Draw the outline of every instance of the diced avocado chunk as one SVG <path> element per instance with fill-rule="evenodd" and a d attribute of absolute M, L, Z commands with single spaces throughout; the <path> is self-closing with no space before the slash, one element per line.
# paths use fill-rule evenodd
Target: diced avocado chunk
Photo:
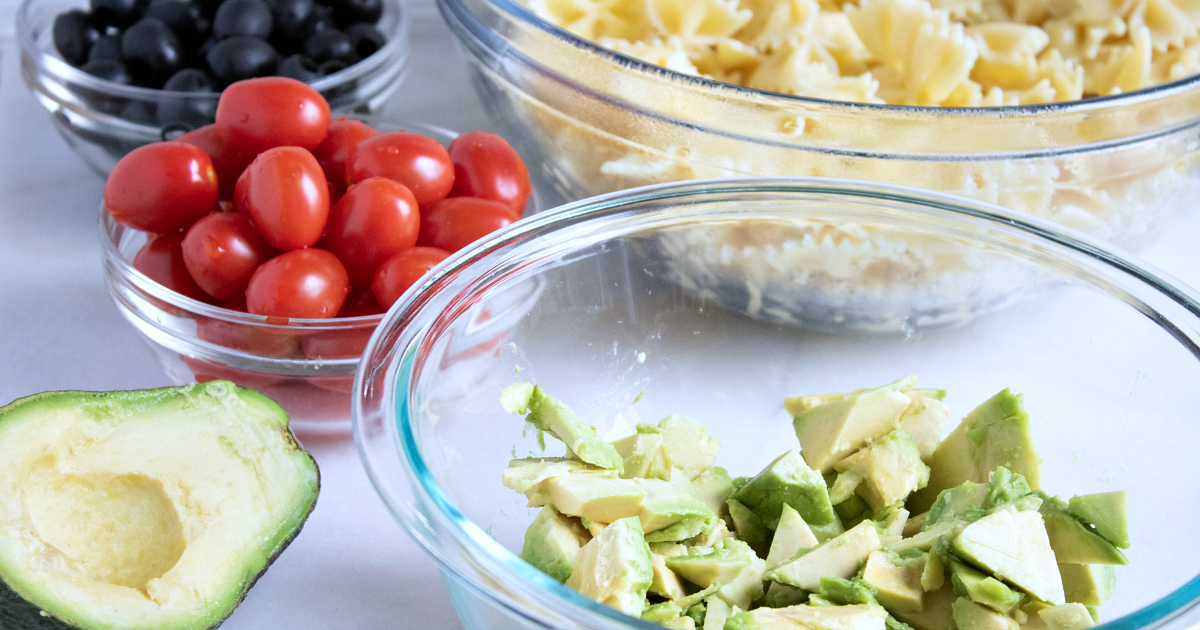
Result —
<path fill-rule="evenodd" d="M 930 551 L 921 556 L 924 560 L 921 577 L 921 586 L 923 591 L 930 592 L 938 590 L 942 588 L 944 584 L 945 572 L 945 565 L 942 554 Z"/>
<path fill-rule="evenodd" d="M 704 622 L 702 630 L 723 630 L 732 610 L 730 606 L 721 599 L 717 597 L 710 597 L 706 600 L 706 610 Z"/>
<path fill-rule="evenodd" d="M 1114 566 L 1102 564 L 1059 564 L 1059 569 L 1062 579 L 1067 603 L 1077 603 L 1089 606 L 1103 606 L 1115 591 L 1116 573 Z"/>
<path fill-rule="evenodd" d="M 562 515 L 552 506 L 544 506 L 525 533 L 524 542 L 520 557 L 527 562 L 559 582 L 565 582 L 574 568 L 579 550 L 592 538 L 578 521 Z"/>
<path fill-rule="evenodd" d="M 799 513 L 789 505 L 785 504 L 782 508 L 781 516 L 771 543 L 765 566 L 767 570 L 773 569 L 793 557 L 801 550 L 810 549 L 817 546 L 819 542 Z"/>
<path fill-rule="evenodd" d="M 640 507 L 639 515 L 647 542 L 657 542 L 685 540 L 711 528 L 717 516 L 705 505 L 690 494 L 667 482 L 656 479 L 639 479 L 631 481 L 644 492 L 644 499 Z"/>
<path fill-rule="evenodd" d="M 805 603 L 809 597 L 808 593 L 802 589 L 800 589 L 775 582 L 771 582 L 762 601 L 763 606 L 774 608 L 781 608 Z"/>
<path fill-rule="evenodd" d="M 707 616 L 707 605 L 703 602 L 694 605 L 685 610 L 684 614 L 693 620 L 694 627 L 698 628 L 702 628 Z"/>
<path fill-rule="evenodd" d="M 1065 603 L 1062 581 L 1041 514 L 1032 511 L 1016 512 L 1000 510 L 969 525 L 954 539 L 953 546 L 957 555 L 1001 578 L 1010 582 L 1041 600 L 1055 604 Z"/>
<path fill-rule="evenodd" d="M 908 508 L 918 512 L 927 510 L 942 491 L 968 481 L 983 483 L 988 481 L 990 473 L 1000 465 L 1024 477 L 1032 489 L 1040 488 L 1040 466 L 1029 429 L 1029 416 L 1024 410 L 1022 396 L 1005 389 L 972 411 L 948 437 L 936 449 L 930 459 L 931 474 L 928 486 L 913 495 Z"/>
<path fill-rule="evenodd" d="M 753 547 L 758 547 L 764 544 L 768 537 L 769 531 L 758 514 L 754 512 L 735 499 L 728 499 L 727 504 L 727 509 L 734 526 L 734 530 L 740 540 L 745 541 Z"/>
<path fill-rule="evenodd" d="M 653 578 L 648 592 L 673 600 L 685 597 L 686 593 L 678 577 L 666 566 L 665 557 L 656 553 L 652 553 L 652 564 Z"/>
<path fill-rule="evenodd" d="M 855 472 L 845 472 L 834 476 L 834 480 L 832 484 L 828 483 L 829 475 L 825 476 L 827 484 L 829 487 L 829 494 L 831 503 L 836 506 L 848 500 L 855 495 L 857 488 L 863 481 L 863 476 Z"/>
<path fill-rule="evenodd" d="M 619 519 L 639 515 L 646 497 L 646 492 L 635 480 L 613 479 L 584 475 L 566 475 L 547 478 L 530 491 L 530 507 L 553 505 L 560 513 L 602 523 L 610 523 Z"/>
<path fill-rule="evenodd" d="M 912 401 L 903 391 L 910 389 L 916 382 L 916 377 L 909 377 L 886 386 L 854 393 L 842 398 L 813 407 L 796 415 L 793 424 L 805 460 L 814 470 L 827 473 L 839 461 L 868 442 L 889 432 L 898 426 L 902 414 Z"/>
<path fill-rule="evenodd" d="M 844 392 L 840 393 L 818 394 L 809 394 L 790 396 L 785 397 L 784 403 L 784 407 L 788 414 L 793 417 L 814 407 L 846 398 L 853 393 L 860 393 L 858 392 Z"/>
<path fill-rule="evenodd" d="M 880 603 L 890 611 L 902 610 L 921 613 L 924 609 L 924 591 L 921 581 L 926 562 L 920 558 L 904 562 L 892 555 L 882 551 L 875 551 L 870 554 L 862 578 L 873 585 L 877 591 L 876 596 Z"/>
<path fill-rule="evenodd" d="M 698 479 L 702 473 L 713 466 L 721 448 L 720 440 L 709 434 L 706 427 L 699 422 L 681 415 L 673 414 L 660 421 L 658 427 L 662 437 L 662 449 L 668 462 L 674 467 L 682 469 L 691 481 Z"/>
<path fill-rule="evenodd" d="M 575 567 L 565 585 L 587 597 L 632 616 L 640 616 L 646 606 L 646 595 L 653 580 L 653 565 L 651 552 L 643 536 L 639 519 L 633 516 L 614 521 L 580 550 Z"/>
<path fill-rule="evenodd" d="M 1087 527 L 1073 514 L 1069 511 L 1068 504 L 1057 498 L 1043 495 L 1040 511 L 1044 519 L 1050 542 L 1058 562 L 1065 564 L 1102 564 L 1125 565 L 1127 561 L 1123 553 L 1107 540 Z"/>
<path fill-rule="evenodd" d="M 994 507 L 1009 503 L 1015 503 L 1031 494 L 1032 490 L 1024 476 L 1018 473 L 1014 473 L 1005 467 L 1001 466 L 990 472 L 987 488 L 987 499 L 989 506 Z"/>
<path fill-rule="evenodd" d="M 1084 605 L 1077 603 L 1069 603 L 1042 609 L 1037 614 L 1050 630 L 1083 630 L 1095 626 L 1096 622 L 1089 611 Z"/>
<path fill-rule="evenodd" d="M 820 581 L 820 590 L 818 594 L 824 599 L 838 605 L 848 605 L 874 603 L 878 604 L 876 597 L 877 590 L 871 583 L 859 578 L 848 579 L 828 577 L 822 577 Z"/>
<path fill-rule="evenodd" d="M 869 504 L 862 497 L 855 494 L 848 499 L 834 506 L 835 512 L 842 523 L 847 526 L 853 527 L 864 521 L 871 520 L 874 514 L 874 512 Z"/>
<path fill-rule="evenodd" d="M 678 575 L 698 586 L 704 587 L 719 584 L 715 594 L 729 604 L 745 609 L 763 596 L 763 562 L 745 542 L 733 539 L 724 539 L 710 553 L 670 557 L 666 559 L 667 566 Z"/>
<path fill-rule="evenodd" d="M 223 380 L 150 390 L 94 392 L 60 391 L 34 394 L 0 407 L 0 627 L 15 630 L 197 630 L 219 626 L 301 529 L 317 501 L 321 483 L 317 465 L 292 434 L 286 410 L 262 394 Z"/>
<path fill-rule="evenodd" d="M 866 521 L 807 552 L 784 563 L 767 573 L 767 579 L 811 591 L 819 590 L 821 577 L 832 577 L 849 578 L 857 574 L 860 563 L 866 562 L 871 552 L 878 550 L 881 546 L 877 531 L 872 522 Z"/>
<path fill-rule="evenodd" d="M 720 515 L 725 503 L 733 493 L 733 483 L 725 468 L 713 466 L 706 470 L 692 483 L 693 495 L 711 509 L 714 514 Z"/>
<path fill-rule="evenodd" d="M 886 630 L 887 611 L 876 603 L 839 606 L 818 606 L 800 605 L 783 608 L 759 608 L 755 610 L 735 615 L 726 622 L 725 630 Z"/>
<path fill-rule="evenodd" d="M 959 485 L 941 492 L 927 513 L 923 529 L 927 530 L 942 521 L 955 520 L 967 522 L 973 522 L 986 515 L 988 485 L 967 481 Z"/>
<path fill-rule="evenodd" d="M 657 478 L 665 481 L 669 480 L 671 467 L 665 456 L 662 448 L 663 436 L 655 430 L 655 432 L 639 432 L 611 443 L 614 448 L 623 461 L 623 469 L 620 476 L 627 479 L 638 478 Z"/>
<path fill-rule="evenodd" d="M 951 561 L 951 573 L 952 585 L 957 595 L 968 597 L 976 603 L 987 606 L 1003 614 L 1007 615 L 1017 608 L 1022 599 L 1021 595 L 993 577 L 980 572 L 959 562 Z"/>
<path fill-rule="evenodd" d="M 734 493 L 733 498 L 755 511 L 768 527 L 775 527 L 785 504 L 791 505 L 810 526 L 828 525 L 837 519 L 829 500 L 828 491 L 822 476 L 807 465 L 802 457 L 795 450 L 789 450 L 771 463 L 759 474 Z"/>
<path fill-rule="evenodd" d="M 891 612 L 896 618 L 917 630 L 957 630 L 952 615 L 952 607 L 957 598 L 952 589 L 951 585 L 948 581 L 939 589 L 926 593 L 924 600 L 924 611 L 916 612 L 897 610 Z"/>
<path fill-rule="evenodd" d="M 1019 624 L 1012 618 L 980 605 L 965 597 L 960 597 L 952 604 L 952 616 L 958 630 L 1019 630 Z"/>
<path fill-rule="evenodd" d="M 683 611 L 678 605 L 669 601 L 652 605 L 648 607 L 642 612 L 641 617 L 643 620 L 657 623 L 663 623 L 677 618 L 681 616 Z"/>
<path fill-rule="evenodd" d="M 616 478 L 616 471 L 596 467 L 574 460 L 562 458 L 533 458 L 529 459 L 515 459 L 510 461 L 502 476 L 503 485 L 520 493 L 526 493 L 546 479 L 553 477 L 571 474 L 583 474 L 592 475 L 604 478 Z"/>
<path fill-rule="evenodd" d="M 864 498 L 875 512 L 898 501 L 902 501 L 912 492 L 924 487 L 929 482 L 929 468 L 922 460 L 916 440 L 905 431 L 897 429 L 886 434 L 859 451 L 846 457 L 834 466 L 839 473 L 852 472 L 862 477 L 863 481 L 857 488 L 858 494 Z"/>
<path fill-rule="evenodd" d="M 928 462 L 950 423 L 951 412 L 948 406 L 936 397 L 924 395 L 934 390 L 911 390 L 907 393 L 912 401 L 902 414 L 899 421 L 899 428 L 914 437 L 922 460 Z"/>
<path fill-rule="evenodd" d="M 930 551 L 939 540 L 949 540 L 955 538 L 968 523 L 958 519 L 942 519 L 925 530 L 913 536 L 905 538 L 898 542 L 888 545 L 888 550 L 900 554 L 904 554 L 913 550 Z"/>
<path fill-rule="evenodd" d="M 538 386 L 527 383 L 516 383 L 506 388 L 501 395 L 501 403 L 506 412 L 519 415 L 526 414 L 526 420 L 539 430 L 547 432 L 564 442 L 568 449 L 568 457 L 572 454 L 580 460 L 607 469 L 622 470 L 622 459 L 613 446 L 603 441 L 595 430 L 582 418 L 561 401 L 548 395 Z"/>
<path fill-rule="evenodd" d="M 696 630 L 697 626 L 696 622 L 690 617 L 686 616 L 682 616 L 662 623 L 663 627 L 672 628 L 676 630 Z"/>
<path fill-rule="evenodd" d="M 881 542 L 885 546 L 900 541 L 903 537 L 903 533 L 910 513 L 901 507 L 902 503 L 896 503 L 885 508 L 875 515 L 874 519 L 881 538 Z"/>
<path fill-rule="evenodd" d="M 1126 549 L 1130 547 L 1125 491 L 1116 491 L 1071 497 L 1068 506 L 1070 512 L 1084 521 L 1094 526 L 1099 534 L 1117 547 Z"/>
<path fill-rule="evenodd" d="M 901 536 L 908 537 L 914 536 L 923 530 L 928 518 L 928 511 L 911 517 L 907 519 Z"/>

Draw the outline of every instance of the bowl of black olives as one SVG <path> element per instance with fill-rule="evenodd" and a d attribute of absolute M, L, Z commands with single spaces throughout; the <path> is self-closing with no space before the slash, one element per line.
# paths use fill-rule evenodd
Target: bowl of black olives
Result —
<path fill-rule="evenodd" d="M 260 76 L 285 76 L 304 81 L 323 95 L 336 113 L 376 113 L 398 88 L 406 69 L 409 18 L 401 0 L 24 0 L 17 14 L 17 33 L 21 47 L 21 70 L 26 84 L 50 113 L 57 128 L 88 165 L 106 175 L 121 157 L 135 148 L 212 122 L 221 90 L 235 81 Z"/>

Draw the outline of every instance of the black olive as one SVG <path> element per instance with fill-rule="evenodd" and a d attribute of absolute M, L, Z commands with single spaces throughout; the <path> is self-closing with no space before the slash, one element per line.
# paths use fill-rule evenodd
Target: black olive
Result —
<path fill-rule="evenodd" d="M 379 50 L 386 42 L 385 36 L 372 24 L 365 22 L 357 22 L 347 27 L 346 32 L 351 39 L 353 52 L 360 58 L 365 59 Z"/>
<path fill-rule="evenodd" d="M 313 0 L 267 0 L 267 4 L 271 12 L 273 19 L 275 36 L 298 41 L 303 41 L 308 20 L 313 8 Z"/>
<path fill-rule="evenodd" d="M 309 83 L 320 77 L 318 64 L 306 56 L 301 54 L 293 54 L 283 59 L 279 64 L 276 70 L 276 75 L 290 78 Z"/>
<path fill-rule="evenodd" d="M 133 84 L 133 78 L 123 62 L 117 59 L 98 59 L 94 60 L 90 60 L 80 68 L 82 71 L 102 79 L 122 84 Z"/>
<path fill-rule="evenodd" d="M 213 22 L 213 34 L 218 39 L 225 39 L 229 37 L 241 35 L 258 37 L 264 39 L 270 37 L 273 26 L 273 19 L 270 9 L 263 0 L 226 0 L 216 12 Z"/>
<path fill-rule="evenodd" d="M 89 53 L 93 44 L 100 38 L 100 32 L 90 23 L 90 17 L 86 12 L 76 9 L 59 14 L 53 24 L 53 40 L 56 48 L 65 61 L 77 68 L 87 62 Z"/>
<path fill-rule="evenodd" d="M 314 4 L 305 25 L 304 34 L 305 39 L 323 30 L 331 28 L 336 28 L 336 23 L 333 16 L 333 11 L 330 7 L 319 4 Z"/>
<path fill-rule="evenodd" d="M 128 121 L 145 125 L 155 125 L 156 123 L 154 114 L 152 110 L 152 105 L 142 101 L 131 100 L 124 105 L 118 114 L 119 117 Z"/>
<path fill-rule="evenodd" d="M 153 18 L 143 18 L 126 30 L 121 39 L 122 59 L 133 74 L 142 82 L 149 86 L 158 87 L 180 68 L 183 56 L 180 42 L 172 30 L 160 20 Z"/>
<path fill-rule="evenodd" d="M 222 3 L 222 0 L 194 0 L 195 4 L 199 7 L 201 14 L 211 19 Z"/>
<path fill-rule="evenodd" d="M 240 80 L 273 74 L 278 62 L 278 54 L 268 42 L 258 37 L 244 36 L 234 36 L 217 43 L 206 55 L 207 64 L 217 79 L 224 84 L 232 83 Z"/>
<path fill-rule="evenodd" d="M 148 0 L 90 0 L 91 13 L 94 23 L 99 25 L 112 26 L 123 28 L 135 22 L 148 4 Z"/>
<path fill-rule="evenodd" d="M 345 25 L 359 21 L 374 23 L 378 21 L 382 13 L 382 0 L 329 0 L 338 24 Z"/>
<path fill-rule="evenodd" d="M 201 14 L 199 6 L 181 0 L 152 0 L 142 17 L 159 19 L 172 29 L 180 40 L 188 46 L 196 46 L 208 36 L 211 26 L 209 20 Z"/>
<path fill-rule="evenodd" d="M 114 60 L 119 61 L 121 58 L 121 35 L 101 35 L 92 46 L 87 61 L 90 62 L 104 60 Z"/>
<path fill-rule="evenodd" d="M 215 115 L 216 99 L 180 98 L 161 98 L 157 111 L 157 120 L 160 125 L 180 125 L 195 128 L 213 122 Z M 214 93 L 218 90 L 215 81 L 202 70 L 195 68 L 185 68 L 172 75 L 163 86 L 164 91 L 200 93 Z"/>
<path fill-rule="evenodd" d="M 350 36 L 340 30 L 329 28 L 315 33 L 305 41 L 303 49 L 304 54 L 319 63 L 336 60 L 349 64 L 357 61 Z"/>

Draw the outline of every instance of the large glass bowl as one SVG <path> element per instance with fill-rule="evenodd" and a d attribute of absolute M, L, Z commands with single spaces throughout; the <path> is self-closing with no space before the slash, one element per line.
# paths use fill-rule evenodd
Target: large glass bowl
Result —
<path fill-rule="evenodd" d="M 607 195 L 524 220 L 461 252 L 398 303 L 373 335 L 356 377 L 354 407 L 355 438 L 372 481 L 397 520 L 439 562 L 457 611 L 467 629 L 548 628 L 657 628 L 584 598 L 517 559 L 525 530 L 536 515 L 521 496 L 501 486 L 501 474 L 510 458 L 541 454 L 536 433 L 499 408 L 500 390 L 518 380 L 537 382 L 580 412 L 607 440 L 631 433 L 635 425 L 680 412 L 704 423 L 724 443 L 718 462 L 735 475 L 754 474 L 779 454 L 798 445 L 782 401 L 785 395 L 853 390 L 917 373 L 923 386 L 948 389 L 947 401 L 958 419 L 1005 386 L 1024 394 L 1048 492 L 1065 495 L 1128 489 L 1132 539 L 1128 566 L 1118 568 L 1116 595 L 1101 611 L 1105 630 L 1190 626 L 1200 620 L 1200 539 L 1194 532 L 1200 486 L 1200 424 L 1194 420 L 1200 397 L 1200 305 L 1196 294 L 1087 236 L 1055 231 L 1051 223 L 987 204 L 906 188 L 818 179 L 751 179 L 669 184 Z M 943 241 L 1043 284 L 1026 302 L 958 326 L 879 333 L 764 324 L 731 307 L 697 296 L 663 275 L 657 243 L 702 227 L 739 225 L 782 229 L 814 221 L 830 224 L 887 225 Z M 512 296 L 536 294 L 536 300 L 516 301 Z"/>
<path fill-rule="evenodd" d="M 874 105 L 821 100 L 750 89 L 671 71 L 606 49 L 544 21 L 515 0 L 438 0 L 442 13 L 460 43 L 482 104 L 510 136 L 522 140 L 540 187 L 555 194 L 550 206 L 602 193 L 658 182 L 738 175 L 823 176 L 901 184 L 962 195 L 1035 214 L 1130 248 L 1141 247 L 1177 215 L 1190 210 L 1198 188 L 1200 145 L 1200 77 L 1116 96 L 1033 106 L 977 108 L 941 108 Z"/>
<path fill-rule="evenodd" d="M 162 140 L 165 122 L 169 131 L 178 127 L 159 119 L 159 111 L 178 111 L 215 112 L 220 93 L 179 92 L 124 85 L 94 77 L 65 62 L 54 47 L 52 29 L 56 16 L 67 10 L 89 7 L 85 0 L 23 0 L 17 15 L 17 33 L 21 49 L 21 74 L 28 88 L 49 113 L 54 124 L 67 142 L 86 164 L 101 174 L 107 174 L 121 157 L 138 146 Z M 311 85 L 327 99 L 335 115 L 349 113 L 370 114 L 379 112 L 405 78 L 409 49 L 409 12 L 402 0 L 382 0 L 383 11 L 377 27 L 387 38 L 386 44 L 370 56 L 342 70 L 316 80 Z M 137 121 L 144 116 L 152 117 L 151 123 Z"/>

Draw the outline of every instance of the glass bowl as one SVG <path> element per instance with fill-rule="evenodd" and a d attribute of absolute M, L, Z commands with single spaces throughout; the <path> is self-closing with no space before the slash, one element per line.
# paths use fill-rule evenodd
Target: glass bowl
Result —
<path fill-rule="evenodd" d="M 224 379 L 262 392 L 280 403 L 289 413 L 297 431 L 309 435 L 324 433 L 348 435 L 350 427 L 350 401 L 354 374 L 364 347 L 383 315 L 325 319 L 290 319 L 253 315 L 203 303 L 167 289 L 133 267 L 132 260 L 147 240 L 148 234 L 117 223 L 102 208 L 100 222 L 105 281 L 111 298 L 123 316 L 136 328 L 160 360 L 169 378 L 177 384 Z M 403 130 L 419 133 L 447 144 L 457 136 L 456 132 L 425 124 L 358 116 L 354 117 L 383 132 Z M 535 193 L 527 204 L 527 214 L 536 211 L 539 203 Z"/>
<path fill-rule="evenodd" d="M 164 128 L 157 119 L 160 108 L 169 107 L 173 111 L 215 111 L 220 93 L 177 92 L 118 84 L 92 76 L 64 61 L 53 46 L 52 31 L 54 20 L 60 12 L 89 6 L 82 0 L 24 0 L 17 14 L 17 33 L 21 50 L 21 74 L 28 88 L 49 113 L 56 128 L 85 163 L 105 176 L 122 156 L 137 147 L 163 139 Z M 388 38 L 384 46 L 366 59 L 311 83 L 328 101 L 334 115 L 350 113 L 369 114 L 379 111 L 400 85 L 407 69 L 409 26 L 408 10 L 402 0 L 382 0 L 383 13 L 376 27 Z M 145 116 L 157 117 L 153 125 L 134 120 Z M 179 129 L 179 125 L 169 125 L 166 130 Z"/>
<path fill-rule="evenodd" d="M 437 0 L 444 17 L 460 43 L 481 101 L 495 122 L 520 141 L 550 206 L 620 189 L 661 182 L 737 175 L 820 176 L 901 184 L 966 196 L 1034 214 L 1132 249 L 1143 246 L 1172 219 L 1192 208 L 1200 171 L 1200 76 L 1118 96 L 1033 106 L 974 108 L 943 108 L 873 105 L 823 100 L 755 90 L 671 71 L 606 49 L 542 20 L 515 0 Z"/>
<path fill-rule="evenodd" d="M 1050 222 L 984 203 L 902 187 L 815 179 L 748 179 L 667 184 L 608 195 L 523 220 L 460 252 L 403 298 L 385 317 L 366 350 L 355 383 L 354 430 L 361 457 L 379 494 L 399 522 L 439 563 L 457 611 L 467 629 L 550 628 L 658 628 L 586 599 L 518 559 L 524 532 L 535 516 L 523 497 L 501 486 L 501 474 L 511 457 L 541 456 L 537 433 L 499 407 L 500 391 L 517 380 L 537 382 L 578 411 L 609 440 L 632 433 L 636 424 L 678 413 L 700 420 L 724 443 L 718 462 L 733 475 L 754 475 L 782 451 L 799 446 L 782 402 L 786 395 L 854 390 L 918 373 L 923 387 L 943 388 L 958 419 L 1005 386 L 1024 394 L 1047 492 L 1065 495 L 1128 489 L 1133 544 L 1127 566 L 1118 568 L 1116 595 L 1100 612 L 1109 630 L 1191 626 L 1200 620 L 1200 539 L 1193 534 L 1200 470 L 1195 463 L 1200 434 L 1193 412 L 1200 403 L 1200 296 L 1088 236 L 1058 231 Z M 782 228 L 814 221 L 832 224 L 885 224 L 983 253 L 1043 284 L 1026 302 L 958 326 L 879 333 L 771 325 L 689 292 L 657 270 L 657 241 L 712 224 Z M 461 348 L 494 342 L 491 352 L 463 353 Z M 477 321 L 483 313 L 506 323 L 492 328 Z M 563 446 L 550 439 L 546 455 L 561 455 Z M 512 300 L 536 292 L 535 301 Z"/>

